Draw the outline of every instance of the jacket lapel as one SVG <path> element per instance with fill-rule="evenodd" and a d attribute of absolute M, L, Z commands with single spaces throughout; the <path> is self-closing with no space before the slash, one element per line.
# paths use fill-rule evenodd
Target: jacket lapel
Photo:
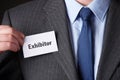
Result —
<path fill-rule="evenodd" d="M 108 13 L 106 25 L 104 38 L 103 47 L 101 58 L 100 63 L 98 69 L 97 80 L 110 80 L 116 68 L 120 61 L 120 14 L 119 16 L 120 12 L 120 7 L 119 3 L 120 4 L 119 0 L 112 0 Z"/>
<path fill-rule="evenodd" d="M 78 80 L 78 75 L 76 69 L 74 56 L 71 45 L 69 35 L 69 30 L 70 26 L 68 26 L 67 14 L 65 9 L 65 5 L 63 0 L 48 0 L 47 4 L 45 5 L 44 9 L 47 14 L 47 18 L 50 24 L 53 29 L 54 31 L 55 29 L 58 44 L 59 52 L 53 55 L 55 56 L 55 57 L 58 62 L 62 67 L 69 79 L 70 80 Z"/>

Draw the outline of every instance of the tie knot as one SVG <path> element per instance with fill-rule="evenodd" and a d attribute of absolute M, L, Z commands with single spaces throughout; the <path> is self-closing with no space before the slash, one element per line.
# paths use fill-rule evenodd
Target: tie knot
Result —
<path fill-rule="evenodd" d="M 91 10 L 88 8 L 82 8 L 80 12 L 80 14 L 79 14 L 83 21 L 84 20 L 90 20 L 92 18 L 92 14 L 93 14 Z"/>

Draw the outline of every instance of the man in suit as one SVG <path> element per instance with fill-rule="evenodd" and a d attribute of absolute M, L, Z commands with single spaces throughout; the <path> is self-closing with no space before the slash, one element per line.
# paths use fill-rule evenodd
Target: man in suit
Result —
<path fill-rule="evenodd" d="M 94 76 L 94 80 L 119 80 L 120 78 L 120 42 L 119 44 L 120 38 L 120 27 L 119 29 L 120 23 L 119 24 L 120 18 L 120 0 L 87 0 L 68 0 L 70 1 L 64 0 L 35 0 L 12 9 L 6 11 L 3 21 L 3 25 L 1 25 L 0 30 L 0 38 L 1 42 L 0 43 L 0 49 L 1 53 L 0 58 L 0 75 L 1 79 L 6 80 L 81 80 L 81 74 L 83 73 L 78 74 L 78 71 L 76 55 L 75 41 L 76 37 L 74 36 L 75 34 L 70 31 L 75 32 L 75 31 L 72 26 L 72 21 L 75 18 L 73 14 L 75 14 L 74 12 L 78 12 L 79 14 L 80 9 L 76 9 L 76 8 L 86 6 L 90 8 L 94 14 L 95 27 L 94 31 L 95 39 L 95 51 Z M 28 58 L 24 58 L 22 49 L 19 47 L 23 45 L 24 34 L 26 36 L 44 32 L 53 31 L 53 29 L 56 33 L 56 38 L 58 45 L 59 52 L 54 52 L 50 54 L 42 55 L 34 57 Z M 12 53 L 17 52 L 17 55 Z M 96 28 L 96 25 L 100 27 Z M 73 17 L 69 16 L 73 15 Z M 5 25 L 9 25 L 9 26 L 5 26 Z M 10 50 L 8 51 L 5 50 Z"/>

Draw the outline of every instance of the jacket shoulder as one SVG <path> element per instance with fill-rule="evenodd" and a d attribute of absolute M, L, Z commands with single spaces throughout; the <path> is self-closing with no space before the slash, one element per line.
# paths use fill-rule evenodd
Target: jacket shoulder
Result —
<path fill-rule="evenodd" d="M 17 6 L 8 10 L 10 12 L 18 12 L 16 13 L 20 12 L 25 11 L 23 12 L 27 11 L 31 11 L 37 8 L 38 6 L 39 8 L 39 9 L 43 7 L 45 4 L 47 0 L 33 0 L 28 2 Z"/>

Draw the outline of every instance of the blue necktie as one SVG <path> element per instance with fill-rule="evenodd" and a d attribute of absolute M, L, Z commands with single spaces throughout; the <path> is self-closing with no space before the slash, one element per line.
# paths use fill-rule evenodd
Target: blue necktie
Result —
<path fill-rule="evenodd" d="M 82 8 L 79 14 L 79 18 L 80 16 L 83 22 L 82 28 L 78 41 L 78 65 L 79 71 L 82 76 L 81 75 L 82 79 L 83 80 L 94 80 L 94 64 L 93 60 L 94 58 L 93 49 L 93 45 L 92 41 L 93 43 L 92 29 L 91 24 L 91 20 L 93 15 L 92 11 L 88 8 Z"/>

